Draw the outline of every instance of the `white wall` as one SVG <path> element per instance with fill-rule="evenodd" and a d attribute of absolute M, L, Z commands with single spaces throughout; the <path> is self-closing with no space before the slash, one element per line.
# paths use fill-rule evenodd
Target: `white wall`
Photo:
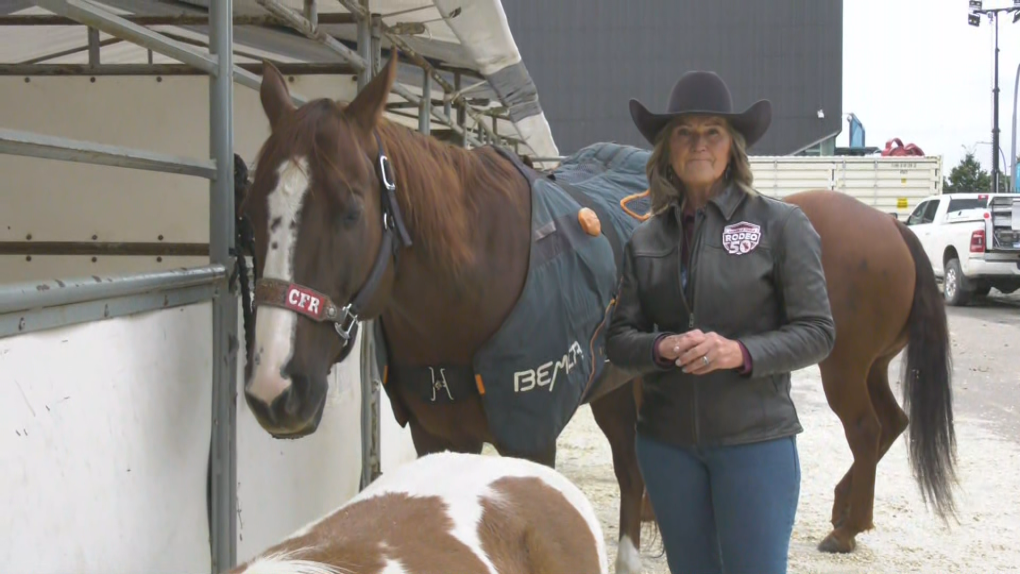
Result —
<path fill-rule="evenodd" d="M 211 418 L 211 374 L 210 303 L 202 304 L 0 339 L 0 514 L 0 572 L 37 573 L 133 573 L 147 571 L 207 572 L 210 563 L 206 511 L 206 474 Z M 244 560 L 356 494 L 360 475 L 360 418 L 359 353 L 352 353 L 348 361 L 332 373 L 330 394 L 321 426 L 315 434 L 297 441 L 275 441 L 257 425 L 242 397 L 238 399 L 238 452 L 239 560 Z M 383 471 L 415 457 L 407 430 L 397 427 L 384 393 L 382 397 Z M 239 368 L 238 391 L 243 387 Z"/>
<path fill-rule="evenodd" d="M 0 339 L 0 494 L 0 572 L 140 572 L 154 567 L 160 571 L 203 572 L 209 569 L 205 492 L 210 426 L 210 303 L 2 339 Z"/>

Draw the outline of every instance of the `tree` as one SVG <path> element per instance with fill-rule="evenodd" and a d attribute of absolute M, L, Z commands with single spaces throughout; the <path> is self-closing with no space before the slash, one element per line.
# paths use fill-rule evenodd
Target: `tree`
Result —
<path fill-rule="evenodd" d="M 948 180 L 944 179 L 943 186 L 943 193 L 978 193 L 991 191 L 991 174 L 983 169 L 972 153 L 968 152 L 958 165 L 951 170 Z"/>

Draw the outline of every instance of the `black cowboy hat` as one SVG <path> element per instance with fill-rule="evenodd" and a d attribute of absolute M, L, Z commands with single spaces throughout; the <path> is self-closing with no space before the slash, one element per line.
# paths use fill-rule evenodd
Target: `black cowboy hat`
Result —
<path fill-rule="evenodd" d="M 635 99 L 631 99 L 629 105 L 632 118 L 637 128 L 648 141 L 654 145 L 656 136 L 673 119 L 682 115 L 711 115 L 725 118 L 739 132 L 745 137 L 748 148 L 759 140 L 767 130 L 771 122 L 771 104 L 769 100 L 759 100 L 741 113 L 733 111 L 731 94 L 725 82 L 714 72 L 692 71 L 686 73 L 677 81 L 672 90 L 666 112 L 657 114 L 649 112 L 643 104 Z"/>

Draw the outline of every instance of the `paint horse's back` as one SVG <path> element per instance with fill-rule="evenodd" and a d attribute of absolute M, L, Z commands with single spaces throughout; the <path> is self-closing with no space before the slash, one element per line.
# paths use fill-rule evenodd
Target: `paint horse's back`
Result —
<path fill-rule="evenodd" d="M 263 574 L 283 572 L 298 574 L 384 574 L 436 572 L 455 572 L 464 574 L 598 572 L 609 573 L 602 530 L 591 504 L 578 488 L 553 469 L 516 458 L 444 452 L 419 458 L 383 475 L 358 495 L 326 517 L 302 529 L 232 572 L 236 574 Z"/>

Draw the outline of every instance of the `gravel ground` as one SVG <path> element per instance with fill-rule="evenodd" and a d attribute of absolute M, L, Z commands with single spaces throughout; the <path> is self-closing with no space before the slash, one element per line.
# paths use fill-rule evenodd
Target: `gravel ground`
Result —
<path fill-rule="evenodd" d="M 1004 300 L 992 307 L 949 309 L 956 363 L 958 465 L 961 485 L 956 494 L 961 523 L 947 530 L 933 513 L 926 510 L 909 470 L 905 440 L 901 437 L 882 460 L 878 469 L 874 516 L 875 530 L 857 535 L 857 550 L 849 555 L 827 555 L 816 550 L 817 543 L 829 532 L 833 488 L 853 461 L 840 424 L 825 402 L 818 369 L 814 367 L 793 373 L 794 397 L 805 431 L 798 437 L 802 468 L 801 498 L 790 551 L 790 572 L 827 574 L 986 573 L 1020 572 L 1020 446 L 1015 435 L 1018 369 L 1016 353 L 1010 354 L 1010 340 L 1020 347 L 1020 307 Z M 608 546 L 610 565 L 615 561 L 618 512 L 618 492 L 608 444 L 595 423 L 588 406 L 581 409 L 561 435 L 557 468 L 584 490 L 599 512 Z M 669 573 L 664 557 L 656 558 L 658 547 L 649 548 L 646 533 L 643 556 L 645 573 Z M 898 379 L 899 360 L 891 365 L 890 378 Z M 987 331 L 992 328 L 1003 330 L 992 338 Z M 986 416 L 990 409 L 1006 418 Z"/>

